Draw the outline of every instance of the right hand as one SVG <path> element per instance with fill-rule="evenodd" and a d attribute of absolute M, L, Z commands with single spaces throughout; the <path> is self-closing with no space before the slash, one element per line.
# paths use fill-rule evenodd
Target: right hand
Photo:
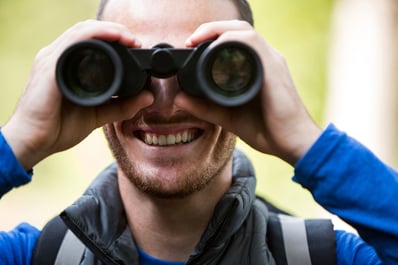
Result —
<path fill-rule="evenodd" d="M 116 41 L 127 47 L 139 48 L 140 44 L 126 27 L 116 23 L 92 20 L 88 20 L 76 24 L 65 32 L 51 44 L 40 51 L 36 57 L 27 83 L 23 94 L 12 117 L 1 129 L 4 136 L 19 161 L 26 170 L 30 169 L 41 160 L 52 154 L 72 147 L 80 142 L 95 129 L 109 122 L 131 118 L 141 109 L 152 104 L 153 96 L 146 90 L 136 96 L 121 100 L 115 100 L 110 103 L 95 107 L 83 107 L 75 105 L 65 100 L 59 91 L 55 78 L 55 69 L 57 61 L 62 52 L 70 45 L 76 42 L 88 39 L 99 39 L 107 41 Z"/>

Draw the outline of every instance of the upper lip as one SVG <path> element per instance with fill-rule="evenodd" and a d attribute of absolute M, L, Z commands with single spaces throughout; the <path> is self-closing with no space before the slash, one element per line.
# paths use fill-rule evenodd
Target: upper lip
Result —
<path fill-rule="evenodd" d="M 145 139 L 150 135 L 154 137 L 159 137 L 163 136 L 167 137 L 171 135 L 177 136 L 175 135 L 181 134 L 181 135 L 185 132 L 191 132 L 191 141 L 202 135 L 206 128 L 206 123 L 188 114 L 177 114 L 173 116 L 167 117 L 157 114 L 147 114 L 149 113 L 133 118 L 132 120 L 124 121 L 122 126 L 123 128 L 124 134 L 128 135 L 130 134 L 144 142 L 146 141 Z"/>
<path fill-rule="evenodd" d="M 152 125 L 138 126 L 134 126 L 132 129 L 133 132 L 137 131 L 141 131 L 145 133 L 150 133 L 160 135 L 176 134 L 187 130 L 192 130 L 196 129 L 200 130 L 204 130 L 204 128 L 200 126 L 196 125 L 184 124 L 169 124 L 167 125 Z"/>
<path fill-rule="evenodd" d="M 159 114 L 143 114 L 131 120 L 123 122 L 124 124 L 123 126 L 129 127 L 129 131 L 142 131 L 148 133 L 152 133 L 161 135 L 174 134 L 186 130 L 193 129 L 197 129 L 204 130 L 206 126 L 205 122 L 196 118 L 191 115 L 187 114 L 178 114 L 169 117 L 165 117 Z"/>

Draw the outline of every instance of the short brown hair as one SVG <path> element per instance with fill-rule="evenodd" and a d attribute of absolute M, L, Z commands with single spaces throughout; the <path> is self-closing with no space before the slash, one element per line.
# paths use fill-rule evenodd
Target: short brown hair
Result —
<path fill-rule="evenodd" d="M 252 11 L 250 5 L 247 0 L 233 0 L 239 12 L 240 16 L 240 18 L 238 19 L 244 20 L 251 24 L 252 25 L 254 25 L 254 21 Z M 105 7 L 108 2 L 108 0 L 101 0 L 97 13 L 97 19 L 101 19 L 101 17 L 103 13 Z"/>

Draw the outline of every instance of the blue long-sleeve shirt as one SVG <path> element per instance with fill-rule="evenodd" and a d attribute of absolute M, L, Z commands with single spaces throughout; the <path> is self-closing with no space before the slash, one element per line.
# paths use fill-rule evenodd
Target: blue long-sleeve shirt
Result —
<path fill-rule="evenodd" d="M 26 223 L 22 223 L 10 232 L 0 232 L 0 265 L 29 265 L 33 252 L 36 241 L 40 234 L 40 231 L 36 228 Z M 6 142 L 0 131 L 0 197 L 13 188 L 25 184 L 31 180 L 32 176 L 32 171 L 26 172 L 17 160 L 8 144 Z"/>
<path fill-rule="evenodd" d="M 330 125 L 302 159 L 296 164 L 294 180 L 311 191 L 316 201 L 330 211 L 338 215 L 357 229 L 362 238 L 343 231 L 336 231 L 337 265 L 390 264 L 398 264 L 398 212 L 394 207 L 398 200 L 398 173 L 383 163 L 367 149 L 362 145 Z M 34 246 L 41 231 L 28 224 L 24 223 L 9 232 L 0 232 L 0 265 L 29 265 Z M 25 172 L 13 154 L 0 132 L 0 197 L 14 187 L 27 183 L 31 178 L 31 172 Z"/>
<path fill-rule="evenodd" d="M 396 207 L 398 200 L 398 172 L 382 162 L 371 152 L 356 140 L 337 130 L 334 126 L 330 125 L 302 159 L 296 164 L 294 180 L 298 182 L 311 191 L 316 201 L 329 211 L 335 214 L 356 228 L 361 237 L 376 250 L 379 257 L 383 260 L 383 264 L 398 264 L 398 212 Z M 376 264 L 378 263 L 366 263 L 367 249 L 365 245 L 352 243 L 353 238 L 338 232 L 338 240 L 337 251 L 339 256 L 344 254 L 352 256 L 353 262 L 357 260 L 363 262 L 353 264 Z M 355 247 L 355 251 L 350 253 L 350 247 Z"/>

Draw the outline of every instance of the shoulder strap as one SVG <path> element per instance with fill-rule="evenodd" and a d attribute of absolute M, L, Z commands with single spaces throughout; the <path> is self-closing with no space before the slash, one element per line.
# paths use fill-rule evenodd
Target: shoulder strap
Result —
<path fill-rule="evenodd" d="M 295 217 L 275 206 L 271 202 L 264 198 L 257 196 L 256 204 L 268 211 L 269 215 L 267 227 L 267 239 L 268 245 L 277 265 L 336 265 L 336 240 L 332 222 L 328 219 L 306 219 Z"/>
<path fill-rule="evenodd" d="M 277 265 L 336 265 L 336 242 L 335 235 L 331 221 L 326 219 L 303 219 L 281 214 L 271 213 L 268 221 L 267 238 L 268 244 Z"/>
<path fill-rule="evenodd" d="M 82 259 L 84 252 L 86 248 L 84 244 L 75 236 L 71 230 L 67 230 L 61 245 L 59 249 L 58 254 L 55 261 L 55 265 L 79 265 Z"/>
<path fill-rule="evenodd" d="M 54 218 L 44 227 L 36 244 L 33 255 L 31 265 L 79 265 L 85 251 L 85 247 L 77 237 L 66 227 L 61 218 L 58 216 Z"/>

